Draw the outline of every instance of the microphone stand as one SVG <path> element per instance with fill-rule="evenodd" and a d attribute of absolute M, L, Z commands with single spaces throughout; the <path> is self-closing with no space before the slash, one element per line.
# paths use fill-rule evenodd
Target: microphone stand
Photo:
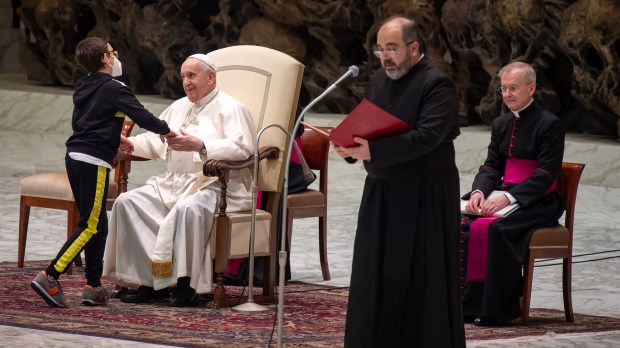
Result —
<path fill-rule="evenodd" d="M 295 122 L 292 133 L 290 133 L 283 127 L 277 124 L 273 124 L 263 127 L 257 135 L 254 158 L 253 178 L 252 189 L 252 200 L 251 223 L 249 253 L 249 271 L 248 298 L 246 302 L 231 309 L 237 312 L 246 312 L 250 313 L 268 310 L 268 307 L 255 303 L 253 297 L 254 259 L 255 227 L 256 221 L 257 185 L 259 160 L 259 143 L 262 133 L 269 128 L 276 127 L 282 130 L 289 137 L 290 141 L 286 155 L 285 162 L 285 168 L 282 195 L 281 248 L 278 255 L 279 261 L 278 307 L 277 336 L 278 342 L 277 346 L 282 348 L 282 339 L 284 296 L 285 270 L 287 259 L 286 244 L 287 246 L 287 234 L 285 230 L 287 218 L 287 206 L 290 156 L 293 146 L 298 147 L 292 134 L 296 134 L 305 113 L 328 94 L 332 92 L 340 82 L 351 76 L 357 76 L 359 69 L 355 66 L 351 66 L 346 73 L 320 95 L 309 103 L 302 111 Z"/>
<path fill-rule="evenodd" d="M 277 347 L 282 348 L 282 339 L 284 299 L 285 269 L 287 258 L 286 246 L 287 244 L 287 234 L 285 230 L 287 223 L 287 208 L 288 186 L 290 159 L 290 155 L 295 140 L 290 133 L 291 139 L 288 147 L 287 156 L 285 164 L 285 175 L 282 198 L 282 228 L 281 245 L 279 255 L 279 270 L 278 297 L 277 340 Z M 320 95 L 309 103 L 302 111 L 297 118 L 291 134 L 296 134 L 305 113 L 328 94 L 332 92 L 337 86 L 341 82 L 350 76 L 357 76 L 359 70 L 357 66 L 351 66 L 348 71 L 329 87 Z"/>
<path fill-rule="evenodd" d="M 251 222 L 249 249 L 249 271 L 248 276 L 249 280 L 248 289 L 248 298 L 245 303 L 232 307 L 231 310 L 237 312 L 248 312 L 248 313 L 265 311 L 269 309 L 268 307 L 255 303 L 253 297 L 254 260 L 255 229 L 256 222 L 257 186 L 259 159 L 259 143 L 262 133 L 269 128 L 276 127 L 280 129 L 287 134 L 289 138 L 293 138 L 290 133 L 280 125 L 276 124 L 272 124 L 262 128 L 257 135 L 254 158 L 253 178 L 252 187 L 252 199 Z M 286 175 L 285 177 L 284 187 L 286 188 Z M 287 163 L 286 170 L 288 167 L 288 161 Z"/>

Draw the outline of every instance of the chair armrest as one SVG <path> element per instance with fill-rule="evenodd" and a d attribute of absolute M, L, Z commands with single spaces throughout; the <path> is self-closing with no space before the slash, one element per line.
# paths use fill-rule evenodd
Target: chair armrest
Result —
<path fill-rule="evenodd" d="M 114 165 L 115 165 L 120 161 L 146 161 L 150 160 L 150 159 L 133 155 L 122 152 L 118 152 L 114 160 Z"/>
<path fill-rule="evenodd" d="M 203 164 L 203 175 L 213 177 L 217 177 L 220 184 L 220 193 L 219 216 L 226 217 L 227 200 L 226 202 L 227 189 L 227 185 L 229 178 L 229 174 L 231 170 L 238 170 L 248 168 L 253 168 L 255 156 L 251 155 L 248 159 L 240 161 L 232 161 L 211 159 Z M 278 147 L 264 147 L 259 150 L 259 161 L 265 159 L 277 159 L 280 151 Z"/>
<path fill-rule="evenodd" d="M 128 183 L 129 174 L 131 171 L 131 161 L 148 161 L 149 159 L 121 152 L 118 152 L 116 156 L 113 161 L 113 165 L 115 169 L 114 178 L 115 181 L 118 185 L 118 194 L 126 192 Z"/>
<path fill-rule="evenodd" d="M 203 175 L 208 176 L 223 177 L 227 171 L 234 170 L 238 170 L 248 168 L 252 168 L 254 164 L 254 154 L 247 159 L 240 161 L 232 161 L 211 159 L 203 164 Z M 259 151 L 259 161 L 266 159 L 278 159 L 280 149 L 276 147 L 262 147 Z"/>

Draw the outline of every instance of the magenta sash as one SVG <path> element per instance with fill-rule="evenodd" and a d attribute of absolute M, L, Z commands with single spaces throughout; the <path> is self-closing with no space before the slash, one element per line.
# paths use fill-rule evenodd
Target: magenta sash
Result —
<path fill-rule="evenodd" d="M 290 155 L 290 162 L 293 163 L 301 163 L 301 161 L 297 152 L 295 148 L 293 148 Z M 302 136 L 295 138 L 295 143 L 296 141 L 298 148 L 299 146 L 299 150 L 303 153 L 303 145 L 301 137 Z"/>
<path fill-rule="evenodd" d="M 522 182 L 534 173 L 538 167 L 537 166 L 537 160 L 521 159 L 513 157 L 509 157 L 506 162 L 506 165 L 504 177 L 504 182 L 517 184 Z M 546 193 L 547 194 L 555 190 L 557 184 L 557 180 L 555 180 L 551 187 Z"/>
<path fill-rule="evenodd" d="M 491 217 L 480 217 L 473 221 L 470 225 L 468 248 L 467 267 L 466 280 L 471 281 L 485 281 L 486 277 L 486 272 L 488 249 L 488 231 L 490 224 L 498 218 L 493 216 Z"/>

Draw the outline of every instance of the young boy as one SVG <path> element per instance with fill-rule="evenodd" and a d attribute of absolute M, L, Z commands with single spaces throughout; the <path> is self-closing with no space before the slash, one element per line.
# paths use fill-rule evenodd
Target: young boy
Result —
<path fill-rule="evenodd" d="M 77 63 L 89 72 L 87 76 L 77 81 L 73 97 L 74 105 L 72 120 L 73 133 L 66 142 L 67 152 L 65 159 L 67 173 L 79 214 L 78 225 L 46 270 L 40 272 L 31 283 L 32 288 L 50 305 L 56 307 L 63 307 L 67 306 L 58 278 L 64 273 L 83 249 L 85 254 L 85 275 L 87 284 L 82 290 L 82 304 L 87 305 L 106 305 L 108 296 L 101 284 L 103 256 L 108 229 L 108 222 L 105 206 L 107 195 L 109 174 L 115 156 L 121 142 L 121 128 L 127 115 L 139 126 L 167 138 L 175 136 L 170 130 L 166 122 L 159 119 L 145 109 L 126 85 L 113 78 L 121 75 L 122 67 L 117 54 L 106 40 L 96 37 L 88 37 L 77 44 L 75 58 Z"/>

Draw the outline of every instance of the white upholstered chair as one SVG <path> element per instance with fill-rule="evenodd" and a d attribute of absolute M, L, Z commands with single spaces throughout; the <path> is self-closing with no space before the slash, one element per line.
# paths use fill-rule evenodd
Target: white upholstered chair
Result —
<path fill-rule="evenodd" d="M 228 47 L 211 52 L 209 56 L 214 60 L 218 68 L 217 83 L 221 89 L 239 100 L 250 109 L 257 132 L 267 125 L 276 124 L 291 132 L 294 124 L 304 67 L 301 63 L 288 55 L 272 49 L 259 46 L 241 45 Z M 259 166 L 258 187 L 267 198 L 266 210 L 257 210 L 255 249 L 255 256 L 267 256 L 269 260 L 265 264 L 263 284 L 263 296 L 267 301 L 275 299 L 274 292 L 277 248 L 276 243 L 277 226 L 276 219 L 285 170 L 284 165 L 290 139 L 286 134 L 276 127 L 272 127 L 262 133 L 259 144 L 261 155 L 272 159 L 261 160 Z M 235 213 L 226 213 L 225 199 L 221 199 L 219 214 L 216 219 L 216 242 L 212 244 L 214 248 L 216 287 L 213 300 L 209 307 L 215 308 L 225 306 L 226 291 L 224 287 L 224 276 L 226 272 L 229 258 L 247 257 L 249 253 L 249 236 L 251 221 L 251 211 Z M 222 184 L 227 180 L 227 171 L 235 169 L 240 163 L 228 163 L 224 161 L 210 161 L 204 164 L 205 175 L 218 175 Z M 253 160 L 249 159 L 244 166 L 252 166 Z"/>

